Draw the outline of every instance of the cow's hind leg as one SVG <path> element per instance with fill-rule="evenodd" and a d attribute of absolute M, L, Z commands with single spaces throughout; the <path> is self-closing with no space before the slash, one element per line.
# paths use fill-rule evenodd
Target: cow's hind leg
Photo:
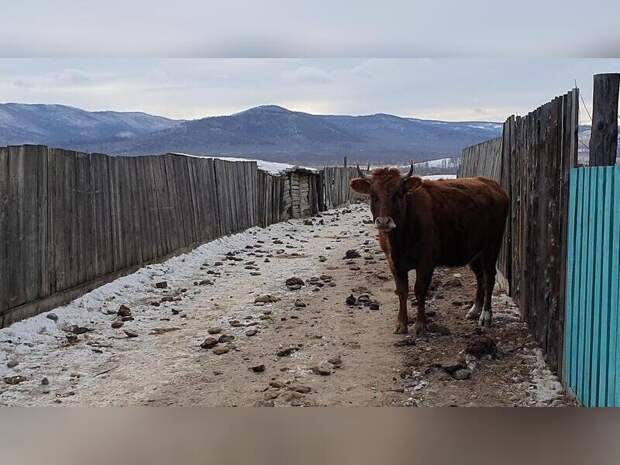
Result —
<path fill-rule="evenodd" d="M 484 271 L 484 300 L 483 309 L 480 315 L 479 322 L 479 326 L 490 326 L 492 319 L 492 310 L 491 306 L 496 274 L 496 262 L 501 246 L 501 242 L 499 242 L 494 246 L 489 248 L 482 256 L 482 263 Z"/>
<path fill-rule="evenodd" d="M 396 292 L 399 298 L 399 309 L 396 329 L 395 334 L 408 334 L 408 328 L 407 301 L 409 290 L 408 273 L 397 271 L 393 268 L 393 273 L 396 284 Z"/>
<path fill-rule="evenodd" d="M 480 257 L 478 257 L 469 264 L 476 277 L 477 285 L 477 289 L 474 303 L 471 308 L 466 315 L 466 319 L 478 319 L 481 314 L 484 302 L 485 292 L 484 275 L 484 271 Z"/>
<path fill-rule="evenodd" d="M 431 282 L 433 271 L 432 267 L 428 268 L 418 267 L 416 270 L 416 281 L 414 287 L 414 291 L 417 301 L 417 313 L 415 329 L 417 336 L 424 336 L 426 332 L 426 325 L 425 302 L 429 286 Z"/>

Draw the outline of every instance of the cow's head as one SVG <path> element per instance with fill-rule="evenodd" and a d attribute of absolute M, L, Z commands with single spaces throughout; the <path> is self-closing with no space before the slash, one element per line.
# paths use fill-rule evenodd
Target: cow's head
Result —
<path fill-rule="evenodd" d="M 406 206 L 405 201 L 406 194 L 422 186 L 422 179 L 413 175 L 413 164 L 410 169 L 408 175 L 402 176 L 399 170 L 395 168 L 383 168 L 374 170 L 370 176 L 365 175 L 358 167 L 360 177 L 351 180 L 350 185 L 353 190 L 370 196 L 370 206 L 376 228 L 382 232 L 388 232 L 394 229 L 403 218 Z"/>

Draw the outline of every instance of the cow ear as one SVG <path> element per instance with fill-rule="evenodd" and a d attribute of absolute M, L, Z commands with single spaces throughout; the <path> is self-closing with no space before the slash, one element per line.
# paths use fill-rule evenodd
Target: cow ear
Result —
<path fill-rule="evenodd" d="M 403 180 L 403 188 L 404 192 L 409 192 L 414 191 L 420 187 L 421 187 L 422 183 L 422 179 L 420 177 L 414 176 L 410 177 Z"/>
<path fill-rule="evenodd" d="M 355 178 L 350 181 L 350 187 L 355 191 L 359 193 L 365 194 L 369 194 L 370 192 L 370 183 L 367 179 L 359 178 Z"/>

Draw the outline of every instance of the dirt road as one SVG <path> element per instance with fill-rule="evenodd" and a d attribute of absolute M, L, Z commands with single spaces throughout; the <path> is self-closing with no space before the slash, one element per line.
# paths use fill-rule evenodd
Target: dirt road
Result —
<path fill-rule="evenodd" d="M 559 383 L 547 369 L 509 298 L 499 293 L 494 298 L 494 326 L 483 333 L 465 315 L 474 295 L 474 281 L 469 269 L 437 270 L 428 307 L 433 331 L 424 339 L 394 335 L 397 300 L 387 265 L 377 243 L 366 205 L 356 205 L 307 220 L 297 220 L 220 239 L 187 254 L 146 268 L 89 293 L 69 305 L 0 330 L 0 404 L 5 405 L 302 406 L 327 405 L 388 406 L 474 406 L 563 405 L 572 403 L 562 395 Z"/>

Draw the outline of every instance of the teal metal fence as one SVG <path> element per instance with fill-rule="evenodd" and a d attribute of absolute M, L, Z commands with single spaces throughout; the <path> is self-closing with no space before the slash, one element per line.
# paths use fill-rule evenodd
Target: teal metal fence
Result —
<path fill-rule="evenodd" d="M 567 284 L 566 289 L 566 312 L 564 346 L 564 381 L 584 406 L 620 406 L 620 345 L 618 339 L 619 327 L 620 257 L 620 166 L 604 167 L 573 168 L 570 177 Z"/>

